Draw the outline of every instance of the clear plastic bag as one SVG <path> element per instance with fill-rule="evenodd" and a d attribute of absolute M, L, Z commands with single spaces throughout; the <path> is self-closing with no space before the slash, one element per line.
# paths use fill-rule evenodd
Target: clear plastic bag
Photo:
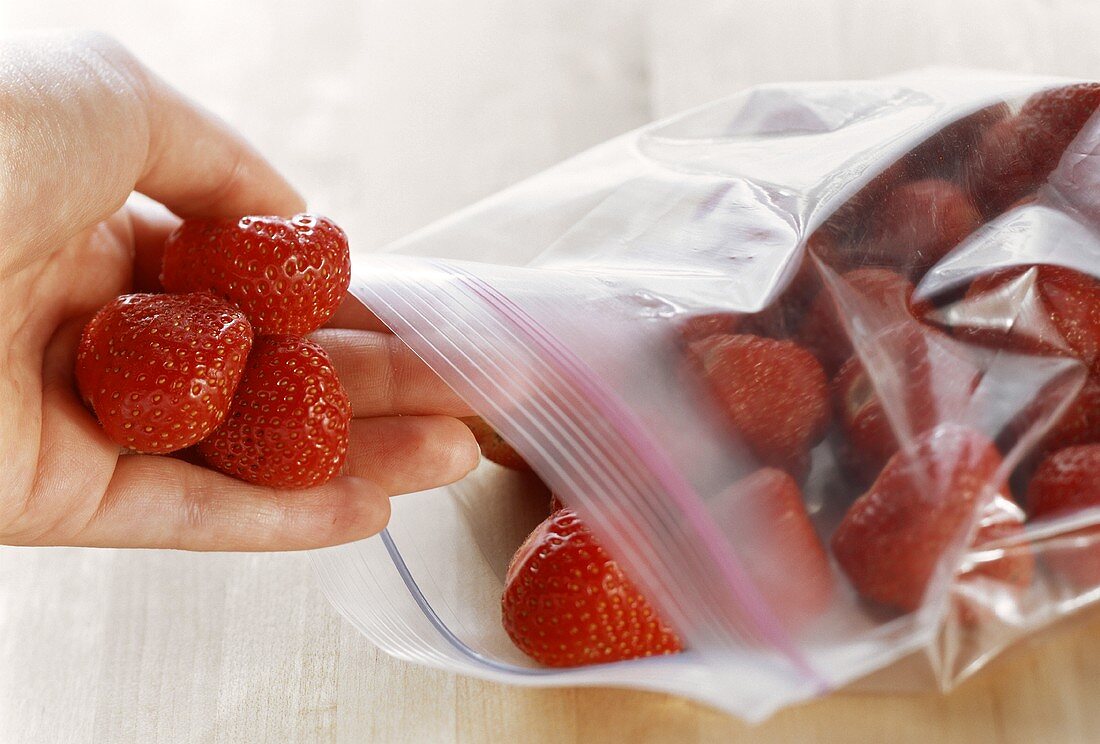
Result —
<path fill-rule="evenodd" d="M 1039 349 L 986 338 L 1024 324 L 1039 264 L 1067 267 L 1094 281 L 1100 274 L 1100 239 L 1088 191 L 1099 179 L 1100 116 L 1065 138 L 1045 173 L 1033 164 L 1014 186 L 1004 174 L 1022 169 L 991 161 L 1008 146 L 991 139 L 1036 94 L 1074 81 L 940 71 L 874 81 L 762 86 L 616 138 L 403 240 L 386 255 L 358 256 L 351 290 L 497 429 L 586 523 L 681 636 L 687 649 L 681 654 L 563 670 L 541 668 L 513 647 L 500 623 L 500 598 L 509 559 L 526 534 L 546 515 L 547 494 L 538 479 L 487 465 L 453 487 L 397 498 L 390 528 L 378 538 L 314 553 L 320 581 L 337 608 L 377 645 L 398 658 L 484 678 L 525 685 L 615 685 L 675 692 L 753 720 L 890 667 L 906 670 L 891 681 L 952 686 L 1013 641 L 1100 597 L 1100 572 L 1058 570 L 1100 548 L 1086 528 L 1100 520 L 1096 508 L 1025 521 L 1021 489 L 1048 432 L 1079 402 L 1089 360 L 1060 347 L 1057 329 L 1041 328 Z M 815 352 L 832 382 L 831 399 L 877 396 L 876 424 L 863 448 L 852 446 L 838 411 L 802 462 L 772 458 L 726 418 L 686 357 L 697 332 L 690 319 L 713 313 L 733 313 L 741 333 L 792 339 Z M 868 600 L 876 592 L 852 585 L 864 545 L 842 566 L 832 538 L 854 503 L 898 457 L 908 458 L 911 490 L 929 512 L 947 509 L 959 472 L 981 481 L 926 550 L 919 541 L 904 545 L 900 561 L 928 552 L 928 582 L 914 607 Z M 780 523 L 736 485 L 765 465 L 785 468 L 799 477 L 806 509 L 828 561 L 790 545 Z M 973 279 L 1016 266 L 1025 267 L 984 294 L 965 294 Z M 888 270 L 897 301 L 858 270 Z M 951 210 L 947 186 L 966 194 L 971 212 Z M 785 426 L 765 421 L 762 437 Z M 1025 155 L 1042 145 L 1024 137 Z"/>

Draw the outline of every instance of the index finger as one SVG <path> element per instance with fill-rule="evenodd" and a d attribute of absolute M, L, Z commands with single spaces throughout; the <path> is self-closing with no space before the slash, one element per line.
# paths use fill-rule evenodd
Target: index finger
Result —
<path fill-rule="evenodd" d="M 149 93 L 147 109 L 150 125 L 149 147 L 142 174 L 135 186 L 136 190 L 162 203 L 181 217 L 232 217 L 256 213 L 289 216 L 305 210 L 305 201 L 276 170 L 248 143 L 224 122 L 185 97 L 148 71 L 131 57 L 126 57 L 131 64 L 137 65 L 137 73 L 146 77 Z"/>
<path fill-rule="evenodd" d="M 329 355 L 348 394 L 356 417 L 426 415 L 441 415 L 459 418 L 474 415 L 473 410 L 404 343 L 394 335 L 347 329 L 323 329 L 313 333 L 310 338 L 323 347 Z"/>
<path fill-rule="evenodd" d="M 16 270 L 80 232 L 111 217 L 136 188 L 183 217 L 236 216 L 255 213 L 290 215 L 306 208 L 301 197 L 254 148 L 219 119 L 183 97 L 110 38 L 100 34 L 30 33 L 0 38 L 0 216 L 0 272 Z"/>

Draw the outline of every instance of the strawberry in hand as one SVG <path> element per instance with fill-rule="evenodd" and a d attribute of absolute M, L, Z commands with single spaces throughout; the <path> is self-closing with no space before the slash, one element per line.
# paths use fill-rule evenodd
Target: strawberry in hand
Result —
<path fill-rule="evenodd" d="M 258 335 L 284 334 L 301 335 L 317 329 L 332 317 L 344 298 L 350 282 L 350 260 L 347 239 L 343 231 L 327 218 L 300 213 L 291 219 L 269 216 L 253 216 L 234 219 L 186 220 L 169 238 L 165 246 L 162 279 L 165 289 L 170 292 L 210 291 L 223 297 L 239 307 L 249 317 Z"/>
<path fill-rule="evenodd" d="M 351 411 L 349 399 L 325 351 L 315 343 L 291 336 L 268 336 L 257 339 L 226 420 L 213 434 L 199 445 L 199 451 L 212 467 L 250 482 L 280 488 L 305 488 L 327 482 L 341 469 L 347 452 Z"/>
<path fill-rule="evenodd" d="M 170 453 L 196 444 L 221 423 L 243 372 L 252 340 L 252 329 L 244 314 L 226 302 L 206 294 L 170 295 L 133 294 L 120 297 L 104 306 L 85 328 L 77 354 L 76 377 L 84 401 L 93 409 L 102 427 L 115 442 L 134 451 L 151 453 Z"/>
<path fill-rule="evenodd" d="M 444 383 L 374 318 L 345 307 L 339 326 L 316 334 L 346 383 L 354 411 L 344 475 L 305 490 L 278 490 L 241 481 L 185 459 L 139 453 L 174 449 L 218 424 L 221 401 L 230 402 L 250 340 L 247 316 L 222 301 L 168 297 L 116 300 L 138 286 L 153 288 L 167 237 L 180 225 L 180 218 L 236 221 L 240 214 L 295 214 L 305 209 L 303 200 L 250 145 L 219 120 L 177 93 L 118 44 L 102 34 L 63 33 L 10 38 L 0 45 L 0 83 L 6 104 L 0 132 L 10 153 L 6 177 L 19 187 L 5 191 L 0 232 L 0 400 L 0 442 L 5 477 L 0 478 L 0 544 L 165 548 L 200 550 L 294 550 L 346 542 L 374 534 L 386 524 L 391 495 L 433 488 L 461 477 L 476 464 L 476 442 L 457 418 L 472 413 Z M 184 414 L 164 430 L 145 431 L 144 415 L 161 422 Z M 81 348 L 81 333 L 103 307 L 109 308 L 89 330 L 88 343 Z M 125 405 L 138 395 L 138 419 Z M 87 398 L 105 426 L 100 426 L 81 398 Z"/>

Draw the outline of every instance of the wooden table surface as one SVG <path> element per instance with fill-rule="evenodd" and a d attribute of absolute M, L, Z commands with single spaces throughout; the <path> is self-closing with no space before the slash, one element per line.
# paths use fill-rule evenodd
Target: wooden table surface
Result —
<path fill-rule="evenodd" d="M 1033 0 L 1005 0 L 997 25 L 989 25 L 987 0 L 840 3 L 818 0 L 725 3 L 714 0 L 408 0 L 333 0 L 321 3 L 263 0 L 115 3 L 104 0 L 6 0 L 0 4 L 0 28 L 87 26 L 110 30 L 170 80 L 241 128 L 323 210 L 346 226 L 357 249 L 370 250 L 597 142 L 680 108 L 766 80 L 875 75 L 938 62 L 1100 76 L 1100 7 L 1088 0 L 1057 0 L 1035 13 Z M 75 742 L 634 742 L 1083 742 L 1100 740 L 1100 619 L 1064 630 L 1000 663 L 949 696 L 837 696 L 784 712 L 757 728 L 674 697 L 616 690 L 523 690 L 456 677 L 394 661 L 374 649 L 333 611 L 319 592 L 303 555 L 192 555 L 180 553 L 0 548 L 0 744 Z"/>
<path fill-rule="evenodd" d="M 334 612 L 317 589 L 304 555 L 198 555 L 181 553 L 66 549 L 0 549 L 0 742 L 18 744 L 69 742 L 237 742 L 406 742 L 655 743 L 736 742 L 881 742 L 946 744 L 984 742 L 1096 742 L 1100 734 L 1100 617 L 1054 632 L 1003 659 L 949 695 L 840 694 L 781 713 L 755 728 L 720 713 L 671 696 L 610 689 L 527 690 L 456 677 L 395 661 L 378 652 Z"/>

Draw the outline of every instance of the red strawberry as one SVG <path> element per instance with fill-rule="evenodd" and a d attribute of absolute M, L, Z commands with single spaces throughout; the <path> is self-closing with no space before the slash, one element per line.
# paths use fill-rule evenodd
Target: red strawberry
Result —
<path fill-rule="evenodd" d="M 1005 211 L 1015 202 L 1030 195 L 1042 184 L 1057 161 L 1050 162 L 1051 156 L 1035 149 L 1036 136 L 1034 123 L 1017 116 L 997 123 L 986 131 L 968 162 L 965 177 L 975 202 L 985 217 L 991 218 Z"/>
<path fill-rule="evenodd" d="M 1079 444 L 1100 442 L 1100 375 L 1091 375 L 1085 382 L 1080 392 L 1062 416 L 1054 425 L 1044 438 L 1041 445 L 1043 451 L 1052 451 Z"/>
<path fill-rule="evenodd" d="M 900 186 L 907 178 L 909 164 L 903 157 L 887 167 L 832 213 L 817 232 L 839 244 L 854 244 L 862 241 L 873 215 L 890 192 Z"/>
<path fill-rule="evenodd" d="M 909 303 L 913 290 L 913 285 L 901 275 L 887 269 L 864 268 L 851 271 L 843 275 L 843 290 L 869 306 L 866 310 L 875 314 L 877 320 L 884 322 L 901 322 L 911 318 Z M 853 353 L 852 344 L 840 319 L 836 299 L 833 293 L 827 291 L 819 294 L 814 302 L 800 335 L 800 342 L 817 357 L 828 374 L 834 374 Z M 925 306 L 921 305 L 913 311 L 921 314 Z"/>
<path fill-rule="evenodd" d="M 1071 141 L 1100 105 L 1100 83 L 1080 83 L 1040 92 L 1030 97 L 1021 109 L 1020 116 L 1027 118 L 1041 125 L 1047 142 L 1052 147 L 1060 154 Z"/>
<path fill-rule="evenodd" d="M 1017 116 L 998 122 L 989 129 L 977 147 L 969 165 L 971 189 L 984 214 L 989 217 L 1001 213 L 1011 204 L 1034 190 L 1043 183 L 1058 164 L 1065 150 L 1100 103 L 1100 85 L 1090 83 L 1063 87 L 1038 93 L 1027 101 Z"/>
<path fill-rule="evenodd" d="M 873 480 L 897 450 L 899 445 L 891 423 L 866 371 L 857 357 L 852 357 L 840 370 L 833 382 L 833 389 L 836 414 L 843 438 L 838 454 L 838 459 L 849 476 L 858 483 L 865 484 Z M 918 408 L 917 411 L 922 413 L 928 409 Z"/>
<path fill-rule="evenodd" d="M 1100 443 L 1065 448 L 1047 457 L 1038 468 L 1029 485 L 1027 496 L 1028 504 L 1034 518 L 1056 518 L 1071 515 L 1075 512 L 1100 506 Z M 1069 545 L 1064 550 L 1052 546 L 1043 553 L 1048 565 L 1077 588 L 1087 588 L 1100 584 L 1100 547 L 1096 528 L 1078 530 L 1066 537 L 1080 538 L 1078 545 Z"/>
<path fill-rule="evenodd" d="M 1049 187 L 1044 189 L 1043 195 L 1052 205 L 1063 208 L 1068 205 L 1076 212 L 1068 212 L 1077 219 L 1083 218 L 1094 230 L 1100 222 L 1100 115 L 1083 128 L 1062 156 L 1057 166 L 1048 178 Z"/>
<path fill-rule="evenodd" d="M 981 379 L 979 371 L 968 359 L 955 352 L 950 341 L 937 332 L 914 323 L 899 334 L 880 338 L 881 351 L 890 357 L 889 365 L 879 372 L 878 383 L 885 386 L 884 395 L 894 403 L 892 422 L 859 357 L 853 357 L 843 365 L 832 383 L 836 419 L 842 436 L 837 457 L 846 472 L 857 483 L 866 484 L 872 481 L 899 448 L 896 426 L 904 439 L 921 434 L 956 414 L 967 410 L 969 399 Z"/>
<path fill-rule="evenodd" d="M 791 629 L 796 629 L 820 615 L 829 606 L 835 585 L 827 556 L 807 513 L 801 491 L 793 478 L 782 470 L 764 468 L 739 481 L 717 502 L 711 505 L 713 516 L 730 540 L 762 595 L 776 615 Z"/>
<path fill-rule="evenodd" d="M 907 176 L 914 180 L 929 177 L 954 178 L 986 131 L 1009 115 L 1009 107 L 1003 103 L 997 103 L 983 108 L 951 123 L 910 151 L 904 158 Z"/>
<path fill-rule="evenodd" d="M 786 469 L 800 477 L 808 462 L 807 453 L 824 436 L 830 416 L 827 379 L 813 355 L 794 343 L 747 335 L 708 337 L 691 345 L 689 352 L 692 364 L 714 397 L 719 409 L 753 454 L 764 464 Z"/>
<path fill-rule="evenodd" d="M 1076 445 L 1100 442 L 1100 375 L 1091 375 L 1086 380 L 1080 391 L 1068 405 L 1064 413 L 1051 427 L 1036 448 L 1037 453 L 1048 453 Z M 1015 439 L 1030 432 L 1039 417 L 1045 419 L 1051 410 L 1064 400 L 1066 393 L 1062 384 L 1057 384 L 1039 392 L 1030 403 L 1012 423 L 1008 429 Z"/>
<path fill-rule="evenodd" d="M 302 335 L 318 328 L 334 314 L 344 298 L 350 282 L 350 260 L 347 240 L 343 231 L 327 218 L 301 213 L 292 218 L 253 216 L 234 219 L 186 220 L 168 239 L 164 252 L 162 282 L 169 292 L 212 291 L 240 307 L 250 319 L 258 335 L 287 334 Z"/>
<path fill-rule="evenodd" d="M 1067 353 L 1079 358 L 1095 372 L 1100 371 L 1100 282 L 1093 277 L 1059 266 L 1041 265 L 1001 270 L 974 280 L 957 315 L 973 317 L 964 331 L 967 338 L 982 343 L 1025 353 Z"/>
<path fill-rule="evenodd" d="M 212 432 L 224 418 L 243 371 L 252 341 L 252 328 L 243 314 L 226 302 L 207 294 L 169 295 L 133 294 L 119 297 L 103 307 L 85 327 L 76 358 L 76 379 L 84 401 L 93 409 L 107 435 L 118 444 L 143 453 L 168 453 L 191 446 Z"/>
<path fill-rule="evenodd" d="M 742 316 L 735 313 L 719 311 L 689 315 L 679 320 L 676 326 L 676 332 L 678 340 L 685 345 L 697 340 L 716 334 L 728 334 L 735 333 Z"/>
<path fill-rule="evenodd" d="M 977 531 L 970 547 L 970 557 L 975 560 L 960 577 L 954 589 L 961 623 L 966 627 L 978 626 L 986 616 L 996 614 L 1000 604 L 999 598 L 983 585 L 991 582 L 1016 594 L 1030 586 L 1034 575 L 1035 560 L 1032 548 L 1026 539 L 1022 512 L 1016 504 L 998 495 L 983 510 Z"/>
<path fill-rule="evenodd" d="M 602 549 L 571 508 L 556 511 L 535 529 L 516 552 L 507 572 L 502 600 L 502 618 L 505 631 L 520 650 L 542 664 L 553 667 L 571 667 L 681 652 L 682 643 L 612 558 Z"/>
<path fill-rule="evenodd" d="M 905 611 L 918 609 L 931 579 L 946 551 L 969 530 L 981 500 L 992 482 L 1002 461 L 995 447 L 980 434 L 961 426 L 944 424 L 918 438 L 911 448 L 899 451 L 891 458 L 871 488 L 852 505 L 832 537 L 832 547 L 836 559 L 862 597 Z M 1014 568 L 1005 574 L 1014 575 L 1025 573 Z"/>
<path fill-rule="evenodd" d="M 1030 585 L 1034 572 L 1034 556 L 1030 548 L 1020 549 L 1018 540 L 1013 540 L 1025 534 L 1025 527 L 1021 516 L 1017 514 L 1019 507 L 1003 498 L 997 498 L 987 511 L 991 515 L 983 520 L 970 547 L 973 552 L 989 549 L 992 544 L 1012 540 L 1018 544 L 1010 555 L 975 566 L 972 570 L 965 574 L 963 578 L 981 576 L 989 578 L 1007 585 L 1022 588 Z"/>
<path fill-rule="evenodd" d="M 198 448 L 211 467 L 250 482 L 278 488 L 303 488 L 321 484 L 332 478 L 342 467 L 348 446 L 351 404 L 325 351 L 313 342 L 290 336 L 269 336 L 257 339 L 226 419 Z"/>
<path fill-rule="evenodd" d="M 564 508 L 564 504 L 560 498 L 557 494 L 551 494 L 550 509 L 551 514 L 558 512 Z"/>
<path fill-rule="evenodd" d="M 531 471 L 529 464 L 486 422 L 480 417 L 474 416 L 461 419 L 472 431 L 484 457 L 504 467 L 521 471 Z"/>
<path fill-rule="evenodd" d="M 873 222 L 864 241 L 852 245 L 848 252 L 849 261 L 854 265 L 866 265 L 892 268 L 915 280 L 946 255 L 981 224 L 981 216 L 964 190 L 953 182 L 937 179 L 925 179 L 904 184 L 888 193 L 879 210 L 874 213 Z"/>

